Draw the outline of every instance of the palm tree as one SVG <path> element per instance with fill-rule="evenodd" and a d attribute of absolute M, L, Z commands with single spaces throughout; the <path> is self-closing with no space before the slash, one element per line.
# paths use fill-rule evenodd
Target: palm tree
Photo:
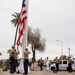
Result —
<path fill-rule="evenodd" d="M 18 27 L 19 25 L 20 13 L 15 12 L 15 13 L 11 15 L 14 17 L 11 21 L 14 26 L 15 28 L 16 26 L 16 30 L 14 42 L 14 47 L 15 45 L 15 44 L 17 36 Z"/>

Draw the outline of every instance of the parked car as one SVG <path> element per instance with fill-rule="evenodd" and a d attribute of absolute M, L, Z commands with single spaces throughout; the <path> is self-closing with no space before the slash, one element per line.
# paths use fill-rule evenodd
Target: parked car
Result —
<path fill-rule="evenodd" d="M 59 66 L 59 70 L 63 70 L 67 71 L 68 69 L 68 61 L 66 60 L 60 60 Z M 51 70 L 55 70 L 56 68 L 56 64 L 55 63 L 51 65 L 50 68 Z M 75 62 L 73 60 L 72 63 L 72 70 L 75 71 Z"/>

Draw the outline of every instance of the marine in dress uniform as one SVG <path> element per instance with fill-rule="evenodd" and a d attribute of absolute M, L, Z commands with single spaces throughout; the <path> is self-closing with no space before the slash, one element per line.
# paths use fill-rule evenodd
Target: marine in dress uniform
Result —
<path fill-rule="evenodd" d="M 18 63 L 17 59 L 18 57 L 19 51 L 16 51 L 15 49 L 14 58 L 14 72 L 16 72 L 16 68 Z"/>
<path fill-rule="evenodd" d="M 43 61 L 41 57 L 40 59 L 40 71 L 44 70 L 43 69 Z"/>
<path fill-rule="evenodd" d="M 28 55 L 32 53 L 31 52 L 30 53 L 26 47 L 24 54 L 24 75 L 27 75 L 28 73 L 28 68 L 29 62 Z"/>
<path fill-rule="evenodd" d="M 70 57 L 68 57 L 68 72 L 72 72 L 72 69 L 71 64 L 72 66 L 72 61 Z"/>
<path fill-rule="evenodd" d="M 10 59 L 9 57 L 10 63 L 10 73 L 14 73 L 14 60 L 15 48 L 13 45 L 12 48 L 10 52 Z"/>
<path fill-rule="evenodd" d="M 57 73 L 59 69 L 59 60 L 57 56 L 56 58 L 56 69 Z"/>

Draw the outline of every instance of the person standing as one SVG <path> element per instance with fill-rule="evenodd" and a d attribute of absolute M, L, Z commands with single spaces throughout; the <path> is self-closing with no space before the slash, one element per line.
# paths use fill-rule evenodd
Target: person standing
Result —
<path fill-rule="evenodd" d="M 70 57 L 68 57 L 68 72 L 72 72 L 72 69 L 71 64 L 72 66 L 72 61 Z"/>
<path fill-rule="evenodd" d="M 14 60 L 15 48 L 13 45 L 12 48 L 10 52 L 10 59 L 9 57 L 10 63 L 10 73 L 14 73 Z"/>
<path fill-rule="evenodd" d="M 57 73 L 59 69 L 59 60 L 57 56 L 56 58 L 56 69 Z"/>
<path fill-rule="evenodd" d="M 31 52 L 29 52 L 27 48 L 26 47 L 24 54 L 24 75 L 27 75 L 28 73 L 28 69 L 29 61 L 28 57 L 30 53 L 31 54 Z"/>
<path fill-rule="evenodd" d="M 48 58 L 48 56 L 45 61 L 46 61 L 46 71 L 49 71 L 49 68 L 50 62 Z"/>
<path fill-rule="evenodd" d="M 15 48 L 14 59 L 14 72 L 16 72 L 16 68 L 18 64 L 17 57 L 18 59 L 19 50 L 18 52 Z"/>
<path fill-rule="evenodd" d="M 40 59 L 40 71 L 44 70 L 43 69 L 43 61 L 41 57 Z"/>

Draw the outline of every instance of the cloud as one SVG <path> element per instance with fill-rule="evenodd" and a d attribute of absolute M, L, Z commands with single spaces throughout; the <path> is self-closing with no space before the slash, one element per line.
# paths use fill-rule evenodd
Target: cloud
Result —
<path fill-rule="evenodd" d="M 28 25 L 29 25 L 34 28 L 39 28 L 41 31 L 41 35 L 46 38 L 46 51 L 43 53 L 42 54 L 44 59 L 46 56 L 49 56 L 50 59 L 54 58 L 55 56 L 59 56 L 61 53 L 61 46 L 60 42 L 55 42 L 55 40 L 59 40 L 63 42 L 63 46 L 64 54 L 68 55 L 68 51 L 67 48 L 70 47 L 71 49 L 71 53 L 75 58 L 74 52 L 75 54 L 75 33 L 74 35 L 75 29 L 75 0 L 31 0 L 29 1 L 28 18 Z M 15 30 L 12 24 L 11 23 L 11 19 L 14 18 L 10 15 L 13 14 L 15 12 L 20 12 L 21 8 L 22 1 L 20 0 L 2 0 L 0 1 L 0 5 L 1 13 L 0 11 L 1 16 L 0 21 L 0 49 L 1 49 L 0 51 L 3 52 L 3 56 L 1 57 L 6 58 L 6 53 L 4 53 L 4 51 L 10 49 L 12 45 L 14 40 Z M 41 57 L 41 55 L 38 51 L 36 57 L 39 58 Z M 32 56 L 31 54 L 30 56 Z"/>

